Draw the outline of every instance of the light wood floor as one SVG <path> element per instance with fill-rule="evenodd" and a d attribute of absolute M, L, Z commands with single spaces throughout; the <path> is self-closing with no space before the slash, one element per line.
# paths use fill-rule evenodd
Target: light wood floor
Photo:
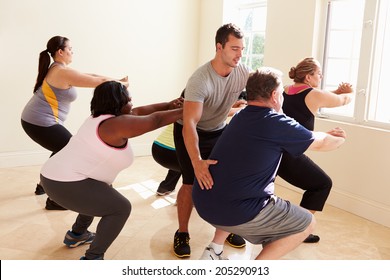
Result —
<path fill-rule="evenodd" d="M 2 182 L 0 198 L 0 260 L 76 260 L 85 253 L 86 246 L 70 249 L 62 244 L 66 231 L 71 227 L 76 215 L 73 211 L 49 211 L 44 209 L 46 195 L 36 196 L 34 192 L 38 178 L 40 166 L 6 168 L 0 169 L 0 178 Z M 121 233 L 106 253 L 105 259 L 118 260 L 172 260 L 177 259 L 172 252 L 173 235 L 178 227 L 176 218 L 175 193 L 165 197 L 156 197 L 155 192 L 159 181 L 165 177 L 166 170 L 153 161 L 152 157 L 137 157 L 134 164 L 120 174 L 113 185 L 132 202 L 133 209 L 131 215 Z M 316 213 L 317 223 L 316 233 L 322 238 L 318 244 L 302 244 L 294 251 L 285 256 L 284 260 L 390 260 L 390 229 L 331 206 L 327 205 L 322 213 Z M 214 232 L 213 228 L 201 219 L 194 209 L 190 224 L 190 231 L 192 255 L 189 259 L 197 260 L 201 255 L 206 245 L 210 242 Z M 253 259 L 262 248 L 248 243 L 245 249 L 235 249 L 225 245 L 225 255 L 234 260 L 242 259 L 246 260 Z M 301 194 L 277 185 L 276 194 L 298 204 Z M 91 228 L 93 232 L 99 218 L 96 218 Z"/>

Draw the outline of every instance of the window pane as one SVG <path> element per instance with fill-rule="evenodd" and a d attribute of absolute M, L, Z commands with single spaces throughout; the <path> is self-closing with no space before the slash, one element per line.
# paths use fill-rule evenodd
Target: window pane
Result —
<path fill-rule="evenodd" d="M 350 30 L 346 31 L 336 30 L 334 31 L 330 31 L 329 38 L 329 44 L 328 55 L 331 57 L 349 57 L 353 52 L 353 46 L 356 44 L 352 44 L 353 40 L 353 34 Z"/>
<path fill-rule="evenodd" d="M 339 83 L 344 82 L 349 82 L 356 88 L 358 73 L 360 50 L 362 31 L 362 27 L 364 11 L 364 0 L 345 0 L 343 1 L 331 1 L 329 12 L 326 52 L 326 56 L 324 60 L 324 67 L 323 71 L 324 75 L 323 84 L 323 88 L 331 90 L 336 89 Z M 354 117 L 354 102 L 350 102 L 353 103 L 339 108 L 322 109 L 321 113 L 338 115 L 350 117 Z"/>
<path fill-rule="evenodd" d="M 254 19 L 253 17 L 253 24 L 252 29 L 255 31 L 264 31 L 266 27 L 266 18 L 267 14 L 266 13 L 267 11 L 265 6 L 261 7 L 255 8 L 253 10 Z"/>
<path fill-rule="evenodd" d="M 253 57 L 252 62 L 252 69 L 255 69 L 253 70 L 260 68 L 263 64 L 263 55 L 257 57 Z"/>
<path fill-rule="evenodd" d="M 331 58 L 327 60 L 327 72 L 323 71 L 326 76 L 326 88 L 329 89 L 329 88 L 336 89 L 338 85 L 342 82 L 348 82 L 356 86 L 357 80 L 357 60 L 343 59 L 331 59 Z"/>
<path fill-rule="evenodd" d="M 252 29 L 253 21 L 252 23 L 253 15 L 253 10 L 251 9 L 240 9 L 239 19 L 239 23 L 237 24 L 245 31 L 243 32 L 250 30 L 248 31 L 252 30 Z"/>
<path fill-rule="evenodd" d="M 330 29 L 348 29 L 352 30 L 356 28 L 359 24 L 359 19 L 363 19 L 364 4 L 364 0 L 342 0 L 338 1 L 332 1 L 331 6 L 331 14 L 332 20 L 330 23 Z"/>
<path fill-rule="evenodd" d="M 264 34 L 257 33 L 259 34 L 253 34 L 253 47 L 252 54 L 263 54 L 264 52 L 264 45 L 265 39 Z"/>

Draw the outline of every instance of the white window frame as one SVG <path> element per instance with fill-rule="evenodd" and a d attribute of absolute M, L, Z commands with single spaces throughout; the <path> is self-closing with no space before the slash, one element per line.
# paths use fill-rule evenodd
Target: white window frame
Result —
<path fill-rule="evenodd" d="M 390 1 L 388 0 L 366 0 L 365 3 L 362 27 L 362 32 L 360 46 L 360 51 L 357 74 L 356 81 L 355 90 L 353 114 L 351 117 L 341 115 L 334 113 L 338 109 L 321 109 L 319 117 L 326 118 L 353 123 L 366 126 L 386 129 L 390 129 L 390 122 L 382 122 L 373 120 L 369 118 L 370 102 L 373 98 L 375 81 L 373 73 L 375 72 L 377 65 L 375 65 L 375 57 L 383 50 L 374 44 L 378 34 L 378 17 L 380 10 L 380 5 L 381 1 Z M 323 87 L 327 89 L 326 80 L 327 71 L 331 71 L 327 67 L 327 45 L 325 48 L 323 61 L 324 71 L 324 80 Z M 346 1 L 344 0 L 326 0 L 324 4 L 328 6 L 337 1 Z M 325 38 L 325 43 L 327 41 L 328 31 L 326 31 Z"/>

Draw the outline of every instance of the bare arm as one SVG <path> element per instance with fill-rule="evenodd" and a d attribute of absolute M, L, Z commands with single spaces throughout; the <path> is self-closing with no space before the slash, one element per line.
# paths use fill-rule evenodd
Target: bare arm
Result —
<path fill-rule="evenodd" d="M 99 127 L 99 135 L 104 142 L 113 146 L 120 146 L 124 144 L 128 138 L 132 138 L 154 130 L 172 123 L 181 118 L 183 110 L 181 109 L 174 109 L 172 110 L 160 111 L 154 112 L 148 115 L 140 116 L 128 114 L 115 117 L 105 120 Z"/>
<path fill-rule="evenodd" d="M 141 116 L 143 115 L 147 115 L 153 112 L 160 111 L 168 110 L 170 109 L 181 108 L 183 104 L 183 98 L 178 98 L 168 102 L 158 103 L 144 106 L 138 107 L 132 109 L 132 114 Z"/>
<path fill-rule="evenodd" d="M 203 160 L 200 153 L 199 146 L 199 140 L 198 135 L 196 129 L 197 124 L 201 117 L 203 110 L 203 103 L 186 101 L 184 102 L 183 119 L 183 134 L 185 145 L 193 166 L 196 178 L 197 178 L 201 188 L 209 189 L 213 186 L 213 181 L 210 173 L 208 168 L 210 164 L 214 164 L 217 162 L 213 160 Z"/>
<path fill-rule="evenodd" d="M 318 89 L 314 89 L 307 95 L 305 100 L 306 104 L 312 113 L 315 115 L 320 108 L 331 108 L 338 107 L 346 105 L 350 103 L 352 99 L 353 89 L 351 84 L 345 83 L 341 83 L 337 89 L 333 91 L 322 90 Z"/>
<path fill-rule="evenodd" d="M 342 145 L 345 142 L 346 134 L 344 130 L 340 128 L 335 128 L 330 131 L 326 133 L 324 132 L 313 132 L 315 139 L 311 145 L 309 146 L 308 150 L 319 151 L 331 151 L 336 149 Z"/>
<path fill-rule="evenodd" d="M 201 160 L 201 157 L 199 147 L 199 142 L 198 135 L 196 129 L 197 124 L 201 117 L 203 110 L 203 103 L 197 102 L 184 101 L 183 120 L 183 136 L 187 151 L 190 157 L 191 161 Z"/>
<path fill-rule="evenodd" d="M 65 88 L 71 86 L 80 87 L 93 88 L 99 85 L 104 82 L 109 81 L 116 81 L 121 83 L 128 88 L 128 84 L 129 85 L 127 76 L 121 79 L 117 79 L 100 75 L 83 73 L 71 68 L 64 68 L 52 69 L 56 71 L 48 78 L 53 80 L 52 85 L 61 84 Z"/>

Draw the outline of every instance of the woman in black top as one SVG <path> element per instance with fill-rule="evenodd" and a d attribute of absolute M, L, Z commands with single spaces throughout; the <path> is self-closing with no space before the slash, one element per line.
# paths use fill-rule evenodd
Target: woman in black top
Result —
<path fill-rule="evenodd" d="M 351 100 L 352 86 L 348 83 L 341 83 L 337 89 L 333 91 L 322 90 L 318 88 L 320 84 L 322 77 L 321 67 L 319 62 L 312 58 L 306 58 L 289 70 L 289 77 L 295 82 L 289 86 L 285 86 L 283 96 L 284 96 L 283 111 L 285 114 L 293 118 L 310 130 L 314 130 L 315 116 L 320 108 L 329 108 L 341 106 L 348 104 Z M 279 176 L 289 183 L 305 191 L 302 198 L 300 205 L 314 213 L 322 210 L 332 187 L 332 180 L 321 168 L 305 155 L 294 157 L 286 153 L 284 153 L 278 171 Z M 315 243 L 320 240 L 319 236 L 311 234 L 303 241 L 306 243 Z"/>

